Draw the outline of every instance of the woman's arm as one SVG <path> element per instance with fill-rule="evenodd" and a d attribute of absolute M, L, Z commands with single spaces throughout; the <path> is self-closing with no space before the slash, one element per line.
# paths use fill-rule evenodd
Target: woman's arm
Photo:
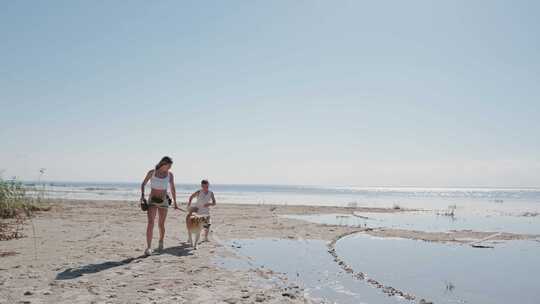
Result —
<path fill-rule="evenodd" d="M 170 174 L 170 182 L 171 192 L 174 204 L 174 208 L 177 209 L 178 209 L 176 194 L 175 184 L 174 181 L 174 177 L 172 173 L 168 173 Z"/>
<path fill-rule="evenodd" d="M 145 188 L 146 185 L 152 176 L 154 170 L 150 170 L 145 177 L 141 185 L 141 200 L 143 200 L 145 196 L 144 194 Z"/>

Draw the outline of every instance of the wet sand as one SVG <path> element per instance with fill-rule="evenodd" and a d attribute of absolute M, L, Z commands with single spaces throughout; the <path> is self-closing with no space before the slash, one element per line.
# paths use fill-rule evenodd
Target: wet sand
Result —
<path fill-rule="evenodd" d="M 220 205 L 212 211 L 212 227 L 211 242 L 201 244 L 198 250 L 193 250 L 186 245 L 186 233 L 184 225 L 184 213 L 170 209 L 167 221 L 167 233 L 164 253 L 143 258 L 145 242 L 146 214 L 135 205 L 117 201 L 56 201 L 51 211 L 39 213 L 24 225 L 24 238 L 0 242 L 0 253 L 10 253 L 0 255 L 0 303 L 255 303 L 309 303 L 298 286 L 287 286 L 287 281 L 280 284 L 268 279 L 279 277 L 270 270 L 228 270 L 220 267 L 214 262 L 217 257 L 228 257 L 236 255 L 226 244 L 228 240 L 267 237 L 293 239 L 315 239 L 335 242 L 340 236 L 362 231 L 379 236 L 403 237 L 433 241 L 468 242 L 488 236 L 493 233 L 466 231 L 439 233 L 385 229 L 373 230 L 352 227 L 324 225 L 279 217 L 288 214 L 306 214 L 368 212 L 403 212 L 395 209 L 249 205 Z M 496 236 L 494 240 L 521 239 L 534 237 L 530 236 L 504 233 Z M 158 230 L 156 226 L 154 235 L 156 246 Z"/>

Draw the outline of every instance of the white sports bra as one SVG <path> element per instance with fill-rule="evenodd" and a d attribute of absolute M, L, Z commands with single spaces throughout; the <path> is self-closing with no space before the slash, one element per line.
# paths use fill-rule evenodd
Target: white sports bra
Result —
<path fill-rule="evenodd" d="M 156 176 L 155 169 L 154 172 L 151 178 L 150 184 L 152 189 L 161 190 L 167 190 L 168 188 L 170 176 L 170 173 L 167 173 L 167 176 L 163 178 L 160 178 Z"/>

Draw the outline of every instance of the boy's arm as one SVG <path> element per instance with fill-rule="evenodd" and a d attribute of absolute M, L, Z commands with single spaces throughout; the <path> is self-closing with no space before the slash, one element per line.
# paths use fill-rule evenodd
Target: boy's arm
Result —
<path fill-rule="evenodd" d="M 190 197 L 188 201 L 187 207 L 190 207 L 191 204 L 193 199 L 197 194 L 198 196 L 199 191 L 197 191 L 193 193 Z"/>
<path fill-rule="evenodd" d="M 212 206 L 215 206 L 216 205 L 216 201 L 213 191 L 211 194 L 212 204 Z"/>

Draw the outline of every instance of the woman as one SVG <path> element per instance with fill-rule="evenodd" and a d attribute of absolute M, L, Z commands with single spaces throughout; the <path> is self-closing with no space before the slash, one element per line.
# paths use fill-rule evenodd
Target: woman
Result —
<path fill-rule="evenodd" d="M 147 248 L 145 251 L 145 255 L 151 255 L 152 253 L 151 244 L 153 236 L 154 221 L 157 213 L 159 214 L 158 224 L 159 228 L 159 244 L 158 249 L 160 252 L 163 248 L 163 241 L 165 233 L 165 220 L 167 215 L 167 211 L 170 203 L 170 199 L 168 195 L 168 187 L 170 186 L 174 208 L 178 208 L 176 200 L 176 193 L 173 174 L 170 171 L 173 162 L 171 158 L 165 155 L 155 167 L 155 169 L 149 171 L 146 176 L 141 185 L 141 203 L 146 203 L 144 191 L 146 185 L 150 180 L 151 190 L 148 202 L 148 206 L 147 215 L 148 219 L 146 236 L 147 240 Z"/>

